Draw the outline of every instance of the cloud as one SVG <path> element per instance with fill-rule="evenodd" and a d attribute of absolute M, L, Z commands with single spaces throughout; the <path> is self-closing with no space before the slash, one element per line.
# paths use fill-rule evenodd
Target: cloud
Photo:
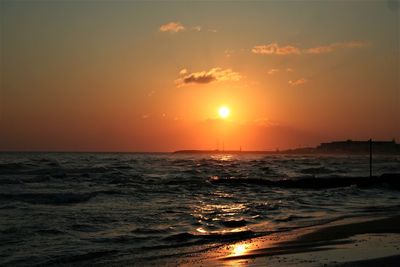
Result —
<path fill-rule="evenodd" d="M 365 47 L 370 45 L 370 43 L 366 41 L 350 41 L 346 42 L 340 42 L 334 43 L 327 45 L 318 46 L 305 49 L 300 48 L 292 45 L 281 46 L 277 43 L 272 43 L 265 45 L 257 45 L 252 48 L 252 52 L 256 54 L 267 55 L 290 55 L 313 54 L 318 54 L 329 53 L 339 49 L 347 49 L 360 48 Z"/>
<path fill-rule="evenodd" d="M 279 72 L 291 72 L 295 71 L 291 68 L 281 69 L 274 68 L 270 69 L 267 73 L 269 75 L 273 75 Z"/>
<path fill-rule="evenodd" d="M 167 32 L 176 33 L 180 31 L 184 31 L 185 29 L 185 27 L 179 22 L 171 22 L 164 24 L 160 26 L 159 30 L 162 32 Z"/>
<path fill-rule="evenodd" d="M 184 75 L 188 73 L 188 71 L 185 67 L 184 69 L 180 70 L 179 74 L 182 75 Z"/>
<path fill-rule="evenodd" d="M 366 41 L 349 41 L 351 42 L 343 43 L 337 43 L 343 48 L 357 48 L 369 46 L 371 45 L 371 43 Z"/>
<path fill-rule="evenodd" d="M 211 69 L 207 71 L 194 72 L 190 73 L 185 69 L 180 71 L 180 78 L 175 81 L 176 85 L 179 87 L 189 84 L 207 84 L 216 81 L 238 81 L 242 78 L 240 74 L 229 69 L 224 69 L 217 67 Z"/>
<path fill-rule="evenodd" d="M 235 52 L 235 50 L 231 49 L 227 49 L 224 51 L 225 57 L 227 57 L 228 58 L 232 56 Z"/>
<path fill-rule="evenodd" d="M 347 42 L 335 43 L 323 46 L 319 46 L 306 49 L 304 53 L 311 54 L 318 54 L 329 53 L 339 49 L 348 49 L 365 47 L 370 45 L 370 43 L 365 41 L 349 41 L 351 42 Z"/>
<path fill-rule="evenodd" d="M 326 46 L 322 46 L 310 48 L 306 50 L 306 53 L 311 54 L 319 54 L 332 52 L 335 49 L 334 46 L 330 45 Z"/>
<path fill-rule="evenodd" d="M 292 80 L 291 79 L 288 83 L 290 84 L 288 85 L 294 86 L 298 86 L 306 83 L 307 81 L 308 83 L 308 80 L 304 78 L 300 78 L 302 79 Z"/>
<path fill-rule="evenodd" d="M 272 44 L 263 45 L 259 45 L 255 46 L 252 48 L 252 52 L 256 54 L 271 55 L 287 55 L 294 54 L 298 55 L 301 53 L 299 48 L 294 46 L 288 45 L 284 46 L 280 46 L 276 43 L 270 43 Z"/>
<path fill-rule="evenodd" d="M 202 27 L 198 25 L 190 27 L 191 26 L 185 26 L 179 22 L 171 22 L 164 24 L 159 27 L 159 31 L 164 32 L 176 33 L 182 31 L 187 31 L 185 30 L 198 32 L 203 31 L 203 29 Z"/>
<path fill-rule="evenodd" d="M 197 31 L 201 31 L 202 27 L 201 29 L 201 26 L 196 26 L 192 27 L 192 30 Z"/>
<path fill-rule="evenodd" d="M 270 69 L 267 73 L 268 75 L 272 75 L 280 71 L 278 70 L 280 69 Z"/>
<path fill-rule="evenodd" d="M 187 84 L 192 83 L 204 84 L 209 83 L 216 80 L 216 78 L 213 74 L 209 73 L 201 72 L 203 73 L 193 73 L 188 75 L 183 78 L 183 83 Z"/>

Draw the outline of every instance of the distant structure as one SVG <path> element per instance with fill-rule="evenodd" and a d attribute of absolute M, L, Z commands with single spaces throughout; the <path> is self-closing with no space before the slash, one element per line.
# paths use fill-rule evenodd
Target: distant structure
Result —
<path fill-rule="evenodd" d="M 393 154 L 400 155 L 400 144 L 396 143 L 395 140 L 389 141 L 373 141 L 368 140 L 364 141 L 356 141 L 348 140 L 346 141 L 335 141 L 331 142 L 323 143 L 316 147 L 302 147 L 293 149 L 283 150 L 276 149 L 275 151 L 250 151 L 242 150 L 242 146 L 239 150 L 225 150 L 223 145 L 221 150 L 218 149 L 214 150 L 181 150 L 173 152 L 175 153 L 199 153 L 222 154 L 370 154 L 372 158 L 372 154 Z"/>
<path fill-rule="evenodd" d="M 322 143 L 315 149 L 321 153 L 369 153 L 370 149 L 370 141 L 356 141 L 349 140 L 345 141 L 337 141 L 326 143 Z M 400 153 L 400 144 L 397 144 L 394 139 L 393 141 L 372 141 L 372 149 L 374 154 L 379 153 Z"/>

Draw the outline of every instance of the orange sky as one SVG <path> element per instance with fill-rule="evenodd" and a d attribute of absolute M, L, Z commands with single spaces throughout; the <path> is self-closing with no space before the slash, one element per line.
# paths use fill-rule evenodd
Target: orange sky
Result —
<path fill-rule="evenodd" d="M 391 1 L 369 2 L 302 1 L 298 2 L 149 2 L 17 2 L 1 1 L 1 34 L 0 150 L 79 151 L 171 151 L 181 149 L 231 149 L 258 150 L 317 145 L 321 141 L 344 139 L 400 139 L 399 12 L 398 3 Z M 232 114 L 223 120 L 218 115 L 218 108 L 223 105 L 228 106 Z"/>

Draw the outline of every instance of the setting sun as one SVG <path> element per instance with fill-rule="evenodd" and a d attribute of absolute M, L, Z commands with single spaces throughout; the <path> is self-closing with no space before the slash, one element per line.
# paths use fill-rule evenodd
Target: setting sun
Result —
<path fill-rule="evenodd" d="M 221 106 L 218 110 L 218 113 L 220 117 L 224 119 L 228 117 L 229 117 L 230 113 L 230 109 L 229 108 L 225 106 Z"/>

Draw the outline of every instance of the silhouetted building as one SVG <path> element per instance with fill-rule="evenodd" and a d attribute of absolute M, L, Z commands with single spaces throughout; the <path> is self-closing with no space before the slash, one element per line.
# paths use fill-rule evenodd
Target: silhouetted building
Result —
<path fill-rule="evenodd" d="M 338 141 L 326 143 L 321 143 L 317 148 L 318 151 L 324 153 L 369 153 L 370 145 L 369 141 L 356 141 L 348 140 L 346 141 Z M 400 144 L 398 144 L 393 140 L 391 141 L 372 141 L 372 149 L 373 153 L 400 153 Z"/>

